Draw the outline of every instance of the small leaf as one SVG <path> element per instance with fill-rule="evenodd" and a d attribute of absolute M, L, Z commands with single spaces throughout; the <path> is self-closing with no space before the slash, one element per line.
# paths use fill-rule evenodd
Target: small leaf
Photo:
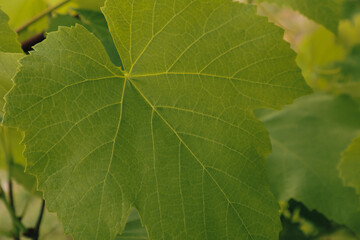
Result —
<path fill-rule="evenodd" d="M 43 190 L 49 209 L 57 212 L 66 232 L 71 233 L 75 239 L 112 239 L 123 230 L 128 216 L 133 208 L 137 209 L 151 239 L 277 239 L 280 228 L 278 205 L 267 184 L 265 155 L 269 153 L 271 148 L 266 130 L 251 112 L 258 107 L 278 108 L 311 91 L 305 83 L 295 62 L 295 54 L 283 40 L 283 30 L 269 23 L 266 18 L 257 16 L 255 7 L 226 0 L 193 0 L 173 1 L 139 0 L 129 1 L 107 0 L 103 11 L 116 47 L 123 62 L 124 70 L 112 63 L 100 41 L 80 25 L 50 33 L 45 41 L 36 46 L 34 52 L 21 60 L 22 67 L 15 78 L 15 86 L 8 95 L 4 124 L 18 127 L 26 131 L 25 143 L 28 162 L 27 171 L 37 176 L 39 189 Z"/>

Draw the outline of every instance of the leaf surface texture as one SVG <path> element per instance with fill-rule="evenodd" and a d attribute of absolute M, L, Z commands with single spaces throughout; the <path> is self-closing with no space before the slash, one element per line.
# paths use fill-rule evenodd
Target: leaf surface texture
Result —
<path fill-rule="evenodd" d="M 295 62 L 295 54 L 283 40 L 283 31 L 268 22 L 266 18 L 257 16 L 255 7 L 226 0 L 213 0 L 156 1 L 144 0 L 124 1 L 108 0 L 103 11 L 113 39 L 124 66 L 123 70 L 113 64 L 100 41 L 82 26 L 63 28 L 48 35 L 48 39 L 36 46 L 33 54 L 21 60 L 22 68 L 15 78 L 16 85 L 7 97 L 5 124 L 25 130 L 26 156 L 28 160 L 27 171 L 37 176 L 40 190 L 44 191 L 49 209 L 58 213 L 66 232 L 71 233 L 75 239 L 114 239 L 116 234 L 122 231 L 132 207 L 137 209 L 151 239 L 277 239 L 280 226 L 277 203 L 270 191 L 267 183 L 265 155 L 271 151 L 267 133 L 261 122 L 251 113 L 257 107 L 278 108 L 311 91 L 305 83 Z"/>

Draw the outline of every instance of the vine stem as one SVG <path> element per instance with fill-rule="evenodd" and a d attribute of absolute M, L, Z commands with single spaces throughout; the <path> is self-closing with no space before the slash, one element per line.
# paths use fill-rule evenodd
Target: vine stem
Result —
<path fill-rule="evenodd" d="M 8 177 L 9 197 L 9 202 L 11 207 L 16 214 L 16 212 L 14 200 L 13 188 L 12 173 L 12 169 L 14 164 L 12 154 L 11 148 L 11 144 L 9 140 L 8 129 L 9 128 L 3 127 L 3 136 L 2 142 L 3 146 L 2 146 L 4 153 L 4 157 L 7 163 L 8 169 Z"/>
<path fill-rule="evenodd" d="M 45 204 L 45 200 L 42 200 L 42 203 L 40 211 L 37 222 L 36 223 L 35 230 L 34 228 L 34 233 L 35 233 L 32 239 L 34 240 L 38 240 L 40 231 L 41 222 L 44 214 Z"/>
<path fill-rule="evenodd" d="M 22 224 L 16 216 L 16 215 L 9 203 L 5 195 L 5 193 L 3 189 L 0 184 L 0 200 L 2 200 L 12 219 L 14 226 L 21 231 L 24 232 L 26 231 L 26 227 Z"/>
<path fill-rule="evenodd" d="M 22 25 L 14 30 L 18 33 L 19 33 L 23 31 L 31 25 L 39 20 L 48 14 L 62 6 L 71 1 L 69 0 L 65 0 L 51 7 L 46 9 L 37 15 L 33 17 L 33 18 L 26 22 Z"/>
<path fill-rule="evenodd" d="M 12 219 L 13 225 L 13 233 L 14 240 L 20 239 L 20 232 L 22 232 L 26 231 L 26 227 L 22 224 L 20 220 L 16 215 L 16 214 L 13 191 L 12 176 L 13 159 L 11 153 L 11 146 L 9 141 L 8 140 L 8 130 L 7 128 L 2 126 L 0 130 L 1 134 L 0 135 L 0 145 L 3 152 L 4 158 L 7 164 L 8 176 L 9 198 L 9 202 L 8 200 L 3 189 L 0 184 L 0 201 L 2 200 Z"/>

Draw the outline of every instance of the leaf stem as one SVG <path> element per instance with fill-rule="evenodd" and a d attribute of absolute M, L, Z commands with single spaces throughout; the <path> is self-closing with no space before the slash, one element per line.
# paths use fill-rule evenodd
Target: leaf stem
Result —
<path fill-rule="evenodd" d="M 12 181 L 9 173 L 8 185 L 9 189 L 9 201 L 11 208 L 15 211 L 14 199 L 13 190 L 13 186 Z"/>
<path fill-rule="evenodd" d="M 4 158 L 6 162 L 8 169 L 8 178 L 9 198 L 9 203 L 14 213 L 15 212 L 16 213 L 15 205 L 14 200 L 13 187 L 12 176 L 13 158 L 11 154 L 11 148 L 10 141 L 8 141 L 9 137 L 8 136 L 8 129 L 5 127 L 3 127 L 2 136 L 2 141 L 1 141 L 3 153 L 4 153 Z"/>
<path fill-rule="evenodd" d="M 37 15 L 33 17 L 33 18 L 26 22 L 24 24 L 14 30 L 18 33 L 19 33 L 23 31 L 31 25 L 39 20 L 48 14 L 60 7 L 69 2 L 71 0 L 65 0 L 51 7 L 46 9 Z"/>
<path fill-rule="evenodd" d="M 39 236 L 40 231 L 40 227 L 41 223 L 44 213 L 45 204 L 45 200 L 42 200 L 42 203 L 39 215 L 35 228 L 35 233 L 33 239 L 33 240 L 37 240 Z"/>
<path fill-rule="evenodd" d="M 16 212 L 14 199 L 13 188 L 12 176 L 13 158 L 11 154 L 11 147 L 8 134 L 8 130 L 7 128 L 2 126 L 0 129 L 0 145 L 3 152 L 4 158 L 6 162 L 8 170 L 8 178 L 9 198 L 9 202 L 7 199 L 4 191 L 0 185 L 0 200 L 4 201 L 5 206 L 9 213 L 12 219 L 13 225 L 13 231 L 12 233 L 14 240 L 16 240 L 20 239 L 20 232 L 25 232 L 26 230 L 25 226 L 21 223 L 20 219 L 16 216 Z"/>
<path fill-rule="evenodd" d="M 14 226 L 22 232 L 24 232 L 26 231 L 26 227 L 22 224 L 16 216 L 16 215 L 8 201 L 5 195 L 5 193 L 3 189 L 0 184 L 0 200 L 2 200 L 12 219 L 13 223 Z"/>
<path fill-rule="evenodd" d="M 39 238 L 40 229 L 41 223 L 44 213 L 45 206 L 45 202 L 46 201 L 42 200 L 42 204 L 40 209 L 40 213 L 39 214 L 38 219 L 34 228 L 28 228 L 24 235 L 25 236 L 32 239 L 33 240 L 38 240 Z"/>

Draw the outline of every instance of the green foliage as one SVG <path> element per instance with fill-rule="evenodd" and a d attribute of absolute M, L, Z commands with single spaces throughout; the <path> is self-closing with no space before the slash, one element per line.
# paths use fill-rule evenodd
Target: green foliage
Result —
<path fill-rule="evenodd" d="M 8 23 L 9 19 L 7 15 L 0 9 L 0 108 L 1 114 L 4 103 L 3 97 L 8 91 L 11 87 L 12 83 L 11 84 L 11 79 L 15 73 L 18 67 L 17 60 L 23 56 L 21 48 L 19 43 L 17 40 L 17 36 L 15 32 L 9 27 Z"/>
<path fill-rule="evenodd" d="M 339 167 L 341 177 L 344 181 L 345 185 L 350 186 L 355 188 L 358 194 L 360 194 L 360 177 L 359 173 L 360 167 L 360 137 L 357 137 L 359 138 L 354 139 L 353 143 L 346 149 L 342 155 L 342 159 L 340 164 Z"/>
<path fill-rule="evenodd" d="M 273 193 L 279 200 L 286 201 L 292 198 L 302 202 L 310 209 L 315 209 L 334 221 L 348 226 L 355 232 L 360 233 L 360 215 L 358 198 L 353 189 L 344 187 L 338 175 L 337 166 L 340 160 L 341 153 L 360 130 L 360 112 L 357 105 L 348 97 L 337 97 L 321 94 L 317 94 L 299 99 L 296 103 L 283 109 L 282 111 L 263 114 L 261 118 L 269 131 L 273 148 L 273 152 L 268 158 L 269 177 Z"/>
<path fill-rule="evenodd" d="M 4 105 L 4 101 L 3 97 L 10 89 L 12 85 L 11 78 L 15 75 L 18 65 L 18 60 L 24 55 L 20 53 L 18 53 L 0 52 L 0 110 L 1 108 L 0 112 L 1 116 L 3 114 L 2 109 Z"/>
<path fill-rule="evenodd" d="M 350 18 L 354 15 L 360 12 L 360 0 L 345 0 L 343 10 L 343 15 L 346 17 Z"/>
<path fill-rule="evenodd" d="M 60 26 L 64 26 L 68 27 L 75 26 L 75 24 L 79 23 L 80 25 L 81 21 L 80 20 L 72 16 L 63 14 L 57 14 L 53 17 L 52 17 L 49 23 L 49 26 L 47 30 L 48 34 L 50 32 L 57 31 Z"/>
<path fill-rule="evenodd" d="M 135 0 L 129 1 L 107 0 L 101 14 L 102 0 L 75 0 L 45 16 L 41 21 L 30 25 L 20 40 L 41 32 L 49 25 L 47 40 L 36 46 L 30 55 L 18 61 L 24 56 L 13 30 L 46 7 L 58 4 L 61 0 L 0 1 L 0 5 L 10 16 L 10 28 L 7 15 L 0 11 L 0 98 L 11 88 L 14 75 L 16 84 L 7 96 L 5 124 L 25 130 L 27 171 L 36 176 L 50 210 L 57 212 L 66 232 L 80 239 L 278 239 L 280 219 L 283 226 L 279 239 L 320 239 L 324 238 L 355 239 L 345 225 L 360 235 L 359 196 L 360 192 L 359 137 L 349 144 L 360 133 L 360 87 L 359 76 L 360 17 L 357 13 L 359 0 L 289 0 L 261 0 L 292 8 L 323 25 L 297 45 L 299 34 L 294 32 L 285 36 L 298 51 L 297 61 L 308 83 L 319 93 L 299 99 L 279 112 L 264 110 L 258 111 L 258 117 L 265 122 L 265 127 L 252 113 L 259 108 L 277 109 L 310 92 L 294 62 L 295 55 L 283 41 L 283 31 L 256 15 L 256 7 L 225 0 L 193 0 L 177 1 Z M 1 127 L 1 144 L 0 169 L 8 166 L 10 177 L 34 193 L 35 177 L 24 173 L 23 146 L 19 144 L 22 134 L 12 129 Z M 275 24 L 282 25 L 272 14 L 286 10 L 264 3 L 261 7 Z M 269 130 L 274 153 L 269 156 L 267 170 L 265 158 L 271 149 L 266 126 Z M 277 199 L 282 205 L 279 219 Z"/>
<path fill-rule="evenodd" d="M 4 103 L 3 96 L 9 91 L 12 86 L 12 79 L 16 72 L 18 67 L 19 67 L 18 60 L 24 56 L 21 49 L 20 44 L 17 40 L 17 35 L 8 25 L 9 18 L 5 13 L 0 10 L 0 27 L 1 31 L 0 36 L 0 97 L 1 119 L 3 114 L 2 110 Z M 24 150 L 24 146 L 19 143 L 23 137 L 22 134 L 14 129 L 8 129 L 0 126 L 0 132 L 4 136 L 1 140 L 3 143 L 2 154 L 0 154 L 0 169 L 5 169 L 7 160 L 7 154 L 11 155 L 11 159 L 10 166 L 13 176 L 18 182 L 30 190 L 34 189 L 35 183 L 35 178 L 24 173 L 25 160 L 22 154 Z"/>
<path fill-rule="evenodd" d="M 47 6 L 45 0 L 0 0 L 0 6 L 3 11 L 10 17 L 10 23 L 9 23 L 12 28 L 17 28 L 41 12 L 46 9 Z M 33 24 L 25 31 L 21 33 L 19 37 L 20 41 L 22 41 L 30 37 L 38 32 L 42 32 L 45 28 L 46 30 L 47 22 L 46 18 L 44 18 Z"/>
<path fill-rule="evenodd" d="M 122 64 L 118 53 L 115 46 L 111 35 L 108 28 L 107 23 L 102 13 L 94 11 L 83 9 L 77 9 L 77 11 L 80 15 L 83 26 L 84 26 L 91 32 L 101 41 L 107 52 L 111 60 L 116 66 L 121 66 L 122 68 Z"/>
<path fill-rule="evenodd" d="M 72 17 L 68 15 L 58 15 L 51 20 L 48 31 L 49 32 L 58 30 L 58 26 L 75 26 L 75 24 L 81 24 L 96 36 L 101 42 L 105 48 L 109 56 L 113 63 L 117 66 L 122 66 L 121 60 L 115 46 L 111 36 L 108 28 L 107 23 L 102 13 L 95 11 L 84 9 L 76 9 L 77 13 L 79 14 L 80 20 L 76 18 Z"/>
<path fill-rule="evenodd" d="M 351 79 L 349 80 L 353 82 L 356 81 L 360 81 L 360 70 L 359 72 L 360 66 L 360 44 L 358 44 L 353 47 L 350 52 L 346 59 L 338 64 L 342 69 L 342 74 L 346 77 Z"/>
<path fill-rule="evenodd" d="M 311 19 L 323 25 L 334 33 L 337 33 L 338 27 L 339 22 L 342 17 L 343 13 L 343 6 L 344 0 L 259 0 L 259 2 L 267 2 L 274 3 L 280 6 L 287 6 L 292 8 L 298 11 L 306 16 Z"/>
<path fill-rule="evenodd" d="M 21 49 L 20 44 L 17 40 L 17 36 L 15 32 L 9 27 L 8 23 L 9 19 L 5 13 L 0 10 L 0 27 L 1 31 L 0 36 L 0 97 L 1 119 L 2 117 L 2 110 L 4 103 L 3 97 L 10 89 L 12 85 L 12 78 L 15 74 L 18 67 L 18 60 L 24 55 Z M 8 130 L 7 134 L 12 136 L 9 145 L 14 146 L 10 150 L 14 159 L 17 163 L 25 165 L 25 161 L 22 155 L 23 148 L 18 148 L 18 143 L 21 136 L 17 131 L 13 130 Z M 4 154 L 0 154 L 0 168 L 5 168 L 5 163 Z M 1 126 L 1 131 L 5 131 L 2 128 Z"/>
<path fill-rule="evenodd" d="M 0 9 L 0 52 L 19 53 L 21 53 L 21 49 L 20 45 L 17 40 L 17 36 L 15 32 L 9 27 L 8 23 L 9 19 L 7 15 L 2 11 Z"/>
<path fill-rule="evenodd" d="M 297 62 L 302 69 L 306 80 L 314 89 L 339 94 L 347 94 L 351 96 L 360 103 L 360 99 L 359 66 L 358 67 L 360 36 L 360 15 L 356 15 L 353 19 L 340 22 L 338 36 L 336 36 L 322 27 L 312 34 L 306 37 L 299 46 L 298 53 Z"/>
<path fill-rule="evenodd" d="M 77 239 L 113 239 L 124 227 L 132 207 L 137 209 L 151 239 L 246 239 L 277 239 L 280 227 L 277 204 L 268 188 L 264 156 L 271 151 L 266 129 L 252 114 L 253 109 L 261 107 L 278 108 L 309 92 L 294 61 L 295 55 L 282 40 L 283 31 L 255 14 L 255 7 L 223 0 L 164 1 L 160 4 L 155 1 L 133 1 L 132 6 L 126 1 L 108 0 L 103 10 L 116 46 L 123 62 L 123 70 L 112 63 L 99 40 L 80 25 L 72 28 L 62 28 L 54 33 L 49 33 L 46 41 L 36 46 L 34 52 L 21 60 L 22 67 L 14 79 L 16 85 L 8 95 L 4 124 L 19 127 L 25 130 L 27 171 L 37 176 L 39 187 L 44 193 L 49 209 L 57 212 L 66 232 L 71 233 Z"/>
<path fill-rule="evenodd" d="M 303 71 L 303 74 L 308 83 L 314 88 L 321 89 L 325 89 L 329 88 L 329 75 L 333 75 L 340 72 L 339 66 L 334 67 L 335 63 L 342 61 L 346 57 L 345 47 L 338 43 L 338 41 L 335 35 L 326 29 L 321 27 L 309 36 L 306 37 L 302 42 L 299 48 L 298 53 L 297 62 Z"/>

